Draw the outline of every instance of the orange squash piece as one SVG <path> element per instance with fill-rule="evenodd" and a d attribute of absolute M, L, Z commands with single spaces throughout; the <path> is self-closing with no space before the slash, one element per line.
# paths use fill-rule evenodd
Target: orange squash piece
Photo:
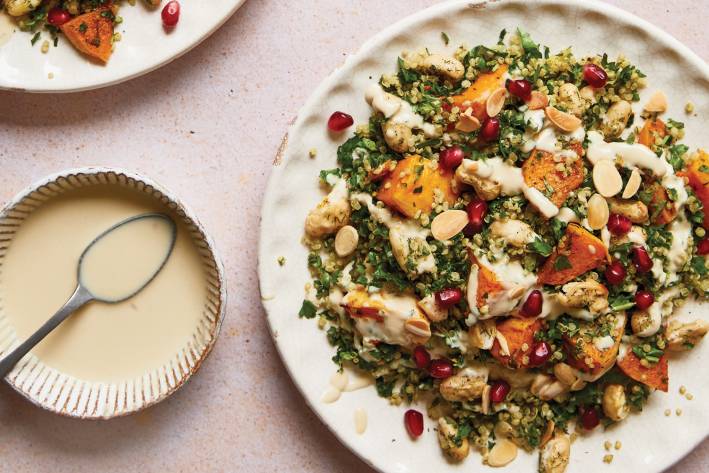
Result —
<path fill-rule="evenodd" d="M 656 137 L 664 138 L 667 134 L 667 129 L 664 123 L 661 119 L 658 118 L 654 120 L 646 120 L 641 130 L 638 135 L 638 143 L 643 144 L 654 151 L 656 147 L 655 142 Z"/>
<path fill-rule="evenodd" d="M 667 190 L 659 183 L 657 182 L 651 185 L 653 195 L 648 204 L 648 208 L 652 223 L 655 225 L 665 225 L 671 222 L 676 218 L 678 211 L 674 205 L 667 206 L 667 203 L 671 203 Z"/>
<path fill-rule="evenodd" d="M 553 190 L 550 200 L 558 207 L 561 207 L 568 197 L 570 193 L 580 187 L 584 179 L 583 164 L 581 158 L 571 164 L 568 176 L 556 169 L 557 162 L 554 161 L 554 154 L 546 151 L 534 149 L 527 160 L 522 164 L 522 171 L 525 182 L 528 186 L 536 188 L 541 192 L 546 195 L 549 189 Z M 583 149 L 580 144 L 574 144 L 573 149 L 582 158 Z"/>
<path fill-rule="evenodd" d="M 593 333 L 597 328 L 592 323 L 586 322 L 577 322 L 580 326 L 578 333 L 572 337 L 565 337 L 564 347 L 567 354 L 567 363 L 571 366 L 581 371 L 592 375 L 596 375 L 610 368 L 616 361 L 617 356 L 623 333 L 623 323 L 613 331 L 612 336 L 615 342 L 611 347 L 604 350 L 599 349 L 592 341 Z"/>
<path fill-rule="evenodd" d="M 709 154 L 703 150 L 699 150 L 698 154 L 689 164 L 686 172 L 680 173 L 683 176 L 688 178 L 689 184 L 698 198 L 702 203 L 704 207 L 703 209 L 704 215 L 703 227 L 709 231 Z"/>
<path fill-rule="evenodd" d="M 508 69 L 507 64 L 502 64 L 494 71 L 480 74 L 472 84 L 462 94 L 452 97 L 453 103 L 460 108 L 464 102 L 470 102 L 473 111 L 473 115 L 482 122 L 487 117 L 486 106 L 486 101 L 491 92 L 499 88 L 504 86 L 503 77 Z"/>
<path fill-rule="evenodd" d="M 486 304 L 490 296 L 498 293 L 504 289 L 493 271 L 478 262 L 476 258 L 473 255 L 472 260 L 478 267 L 476 300 L 478 308 Z"/>
<path fill-rule="evenodd" d="M 528 357 L 534 343 L 534 336 L 542 327 L 542 323 L 539 319 L 531 318 L 522 318 L 510 317 L 496 323 L 497 332 L 505 337 L 508 347 L 510 355 L 506 355 L 501 352 L 501 346 L 498 339 L 495 340 L 491 349 L 492 356 L 505 366 L 512 368 L 523 368 L 527 366 L 529 361 Z"/>
<path fill-rule="evenodd" d="M 453 188 L 453 172 L 439 167 L 434 169 L 430 160 L 417 155 L 411 155 L 399 161 L 394 170 L 384 178 L 378 191 L 376 197 L 389 207 L 412 219 L 420 211 L 424 214 L 430 213 L 435 199 L 436 190 L 441 192 L 444 200 L 450 204 L 454 204 L 458 196 L 458 192 Z"/>
<path fill-rule="evenodd" d="M 648 367 L 643 366 L 640 362 L 641 361 L 632 351 L 628 351 L 624 358 L 618 360 L 617 364 L 620 370 L 632 379 L 646 385 L 646 386 L 666 392 L 668 391 L 669 378 L 668 373 L 668 361 L 664 354 L 658 362 Z"/>
<path fill-rule="evenodd" d="M 112 6 L 105 6 L 93 11 L 78 16 L 60 26 L 61 30 L 72 45 L 79 51 L 90 57 L 105 63 L 109 60 L 112 52 L 112 39 L 114 32 L 114 25 L 115 11 Z"/>
<path fill-rule="evenodd" d="M 542 266 L 538 274 L 538 282 L 542 284 L 557 285 L 564 284 L 589 271 L 596 268 L 608 260 L 608 251 L 603 242 L 578 224 L 571 223 L 566 227 L 566 232 L 555 249 Z"/>

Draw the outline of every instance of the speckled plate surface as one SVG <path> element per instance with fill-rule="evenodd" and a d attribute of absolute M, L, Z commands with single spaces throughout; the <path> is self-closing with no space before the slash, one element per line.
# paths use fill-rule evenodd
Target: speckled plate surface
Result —
<path fill-rule="evenodd" d="M 433 52 L 452 52 L 458 44 L 494 44 L 503 27 L 512 32 L 518 25 L 530 32 L 534 40 L 550 46 L 553 52 L 572 45 L 577 56 L 606 52 L 612 57 L 622 52 L 648 75 L 649 85 L 642 98 L 658 88 L 664 90 L 671 100 L 668 115 L 686 122 L 688 146 L 707 146 L 705 131 L 709 125 L 709 67 L 685 46 L 647 22 L 606 4 L 584 1 L 507 1 L 480 3 L 457 1 L 438 5 L 400 21 L 371 39 L 318 87 L 299 114 L 277 158 L 264 201 L 259 256 L 259 273 L 262 297 L 275 342 L 287 368 L 309 405 L 346 446 L 375 468 L 385 472 L 434 471 L 472 471 L 484 467 L 475 451 L 460 466 L 447 463 L 440 451 L 431 420 L 427 420 L 425 434 L 415 442 L 408 439 L 403 422 L 404 407 L 396 408 L 378 396 L 373 388 L 346 393 L 334 404 L 325 404 L 320 400 L 336 367 L 331 361 L 334 350 L 313 321 L 301 320 L 297 315 L 304 296 L 304 285 L 310 280 L 307 268 L 307 250 L 301 243 L 304 218 L 325 194 L 318 184 L 318 170 L 336 167 L 336 148 L 349 134 L 334 138 L 328 134 L 325 123 L 335 109 L 353 114 L 356 123 L 364 123 L 371 112 L 363 97 L 366 86 L 383 74 L 396 71 L 396 57 L 403 51 L 427 47 Z M 599 429 L 578 439 L 573 446 L 568 473 L 593 472 L 626 473 L 630 471 L 660 472 L 685 455 L 709 434 L 709 379 L 701 375 L 709 362 L 709 346 L 706 342 L 689 355 L 670 362 L 670 393 L 655 393 L 644 412 L 608 430 Z M 537 456 L 520 453 L 517 460 L 501 471 L 532 473 L 537 470 Z M 620 440 L 623 446 L 609 466 L 602 462 L 605 440 Z M 363 436 L 355 433 L 354 413 L 359 407 L 366 410 L 370 424 Z M 707 316 L 706 309 L 687 304 L 682 311 L 691 317 Z M 695 396 L 691 403 L 678 394 L 679 385 L 685 385 Z M 696 112 L 690 119 L 683 110 L 687 101 L 695 103 Z M 440 38 L 444 30 L 452 40 L 446 48 Z M 316 147 L 317 159 L 310 159 L 307 152 Z M 283 267 L 277 263 L 281 255 L 287 260 Z M 672 409 L 672 417 L 664 416 L 665 409 Z M 683 411 L 682 417 L 673 414 L 678 407 Z"/>
<path fill-rule="evenodd" d="M 173 354 L 151 359 L 131 359 L 129 372 L 141 373 L 135 377 L 110 379 L 88 378 L 62 371 L 47 363 L 34 350 L 23 357 L 5 379 L 19 393 L 37 406 L 62 415 L 85 419 L 105 419 L 131 414 L 162 401 L 186 383 L 199 368 L 215 344 L 226 310 L 226 287 L 223 267 L 215 251 L 213 242 L 197 219 L 173 194 L 152 180 L 127 171 L 111 168 L 83 168 L 62 172 L 48 177 L 22 191 L 0 211 L 0 268 L 7 254 L 13 251 L 12 238 L 22 227 L 23 221 L 46 202 L 64 193 L 81 188 L 103 187 L 108 191 L 119 188 L 131 194 L 147 196 L 147 200 L 158 211 L 170 214 L 178 225 L 178 240 L 193 246 L 203 270 L 203 276 L 195 278 L 204 284 L 204 298 L 199 313 L 195 312 L 194 326 L 189 326 L 183 338 L 169 336 L 173 328 L 167 324 L 145 324 L 139 329 L 144 333 L 126 342 L 126 350 L 130 350 L 131 343 L 151 343 L 162 334 L 171 345 L 160 351 Z M 21 343 L 11 317 L 3 312 L 4 303 L 0 299 L 0 358 Z M 63 329 L 71 319 L 58 329 Z M 4 285 L 0 276 L 0 288 Z"/>
<path fill-rule="evenodd" d="M 33 46 L 31 42 L 32 34 L 18 31 L 11 35 L 8 41 L 0 41 L 0 89 L 12 89 L 31 92 L 68 92 L 92 89 L 115 84 L 147 73 L 175 59 L 197 45 L 220 27 L 246 0 L 181 0 L 180 22 L 172 31 L 166 32 L 163 28 L 159 9 L 148 9 L 141 0 L 132 7 L 125 2 L 119 13 L 124 21 L 114 29 L 123 37 L 115 46 L 114 52 L 107 65 L 98 64 L 87 59 L 73 48 L 64 37 L 60 37 L 58 48 L 51 46 L 47 54 L 42 54 L 40 49 L 44 40 L 52 40 L 46 31 Z M 8 16 L 0 12 L 0 39 L 8 26 Z"/>

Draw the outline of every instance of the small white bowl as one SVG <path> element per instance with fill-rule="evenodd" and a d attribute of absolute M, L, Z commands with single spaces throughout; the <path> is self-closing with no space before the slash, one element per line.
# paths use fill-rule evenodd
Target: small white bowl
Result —
<path fill-rule="evenodd" d="M 41 203 L 68 190 L 94 185 L 119 186 L 144 193 L 162 203 L 187 230 L 202 259 L 205 270 L 206 297 L 203 312 L 189 342 L 184 346 L 175 348 L 175 354 L 159 368 L 146 371 L 142 377 L 113 382 L 99 382 L 76 378 L 48 366 L 32 352 L 25 356 L 7 376 L 6 381 L 20 394 L 36 405 L 57 414 L 84 419 L 107 419 L 137 412 L 163 400 L 182 386 L 196 372 L 212 349 L 218 335 L 226 310 L 226 287 L 223 267 L 215 252 L 213 242 L 197 219 L 172 193 L 148 178 L 121 169 L 89 167 L 64 171 L 45 178 L 22 191 L 0 211 L 0 265 L 12 243 L 12 239 L 24 220 Z M 7 318 L 0 314 L 0 358 L 21 342 Z"/>

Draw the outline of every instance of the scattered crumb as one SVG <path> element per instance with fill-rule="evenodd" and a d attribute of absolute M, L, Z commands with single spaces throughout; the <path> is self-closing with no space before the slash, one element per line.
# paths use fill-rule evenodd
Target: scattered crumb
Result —
<path fill-rule="evenodd" d="M 277 261 L 280 266 L 284 266 L 286 262 L 286 258 L 283 256 L 279 256 L 277 260 Z"/>
<path fill-rule="evenodd" d="M 691 102 L 687 102 L 685 106 L 685 112 L 688 114 L 690 114 L 694 112 L 695 108 L 694 104 Z"/>
<path fill-rule="evenodd" d="M 682 396 L 683 395 L 686 393 L 686 388 L 683 384 L 681 387 L 680 385 L 679 392 Z"/>
<path fill-rule="evenodd" d="M 671 411 L 670 409 L 666 409 L 664 413 L 665 415 L 665 416 L 669 417 L 671 415 Z"/>
<path fill-rule="evenodd" d="M 614 445 L 615 450 L 620 450 L 622 448 L 622 444 L 621 441 L 616 441 Z"/>
<path fill-rule="evenodd" d="M 52 79 L 54 78 L 54 74 L 53 72 L 49 72 L 48 75 L 48 79 Z"/>
<path fill-rule="evenodd" d="M 677 408 L 675 412 L 677 416 L 681 416 L 682 414 L 682 409 L 678 408 Z"/>
<path fill-rule="evenodd" d="M 605 450 L 608 451 L 610 450 L 612 445 L 610 441 L 605 441 L 604 446 Z"/>
<path fill-rule="evenodd" d="M 317 149 L 315 148 L 311 148 L 309 151 L 309 156 L 312 160 L 313 159 L 317 156 Z"/>
<path fill-rule="evenodd" d="M 691 393 L 687 393 L 685 397 L 686 397 L 686 399 L 691 401 L 693 399 L 693 395 Z"/>
<path fill-rule="evenodd" d="M 44 55 L 45 54 L 49 51 L 50 44 L 48 40 L 44 40 L 41 46 L 41 51 Z"/>
<path fill-rule="evenodd" d="M 612 454 L 608 454 L 603 457 L 603 462 L 609 464 L 613 461 L 613 456 Z"/>

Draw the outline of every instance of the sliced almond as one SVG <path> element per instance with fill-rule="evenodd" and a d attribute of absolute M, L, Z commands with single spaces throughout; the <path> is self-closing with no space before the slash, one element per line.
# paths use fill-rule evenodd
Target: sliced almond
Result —
<path fill-rule="evenodd" d="M 527 104 L 529 110 L 538 110 L 543 109 L 548 106 L 549 101 L 547 95 L 541 92 L 535 90 L 531 92 L 531 97 Z"/>
<path fill-rule="evenodd" d="M 496 442 L 494 446 L 490 451 L 487 458 L 487 464 L 492 467 L 502 467 L 512 462 L 517 457 L 518 449 L 517 445 L 510 440 L 506 439 L 501 439 Z"/>
<path fill-rule="evenodd" d="M 491 350 L 497 335 L 496 325 L 494 320 L 489 320 L 485 320 L 479 321 L 472 326 L 469 331 L 469 341 L 472 346 L 480 349 Z"/>
<path fill-rule="evenodd" d="M 493 432 L 496 438 L 500 438 L 501 439 L 510 437 L 514 435 L 514 429 L 507 421 L 501 420 L 494 425 Z"/>
<path fill-rule="evenodd" d="M 628 181 L 624 190 L 623 189 L 622 198 L 624 199 L 628 199 L 632 197 L 636 194 L 640 187 L 641 183 L 641 176 L 639 171 L 636 167 L 632 171 Z"/>
<path fill-rule="evenodd" d="M 595 194 L 588 200 L 588 222 L 591 229 L 595 230 L 599 230 L 607 224 L 609 217 L 609 207 L 605 198 L 599 194 Z"/>
<path fill-rule="evenodd" d="M 489 96 L 486 103 L 486 112 L 489 117 L 494 117 L 498 115 L 504 106 L 505 101 L 507 96 L 507 90 L 501 87 L 493 91 Z"/>
<path fill-rule="evenodd" d="M 516 286 L 509 290 L 508 291 L 508 298 L 511 299 L 516 299 L 522 296 L 526 291 L 526 286 L 522 285 L 516 285 Z"/>
<path fill-rule="evenodd" d="M 495 337 L 498 342 L 500 346 L 500 354 L 503 356 L 510 356 L 510 352 L 508 343 L 505 336 L 500 332 L 496 332 Z"/>
<path fill-rule="evenodd" d="M 556 127 L 566 132 L 572 132 L 579 128 L 582 124 L 581 119 L 569 113 L 563 112 L 551 106 L 545 108 L 546 116 Z"/>
<path fill-rule="evenodd" d="M 474 116 L 472 114 L 472 109 L 468 109 L 465 113 L 461 114 L 458 121 L 455 126 L 456 130 L 461 131 L 465 133 L 469 133 L 475 131 L 479 129 L 481 125 L 480 121 Z"/>
<path fill-rule="evenodd" d="M 468 223 L 468 217 L 467 212 L 460 210 L 446 210 L 435 217 L 431 224 L 431 233 L 436 240 L 442 241 L 446 241 L 452 238 L 463 230 Z"/>
<path fill-rule="evenodd" d="M 644 107 L 645 111 L 653 113 L 662 113 L 666 111 L 668 106 L 668 101 L 666 95 L 661 91 L 656 91 L 651 97 Z"/>
<path fill-rule="evenodd" d="M 544 446 L 552 437 L 554 433 L 555 425 L 555 424 L 552 420 L 548 420 L 546 428 L 545 431 L 540 440 L 540 444 L 539 446 L 540 448 Z"/>
<path fill-rule="evenodd" d="M 343 257 L 348 256 L 354 252 L 357 246 L 359 238 L 357 230 L 353 227 L 349 225 L 346 225 L 337 232 L 335 239 L 335 251 L 338 256 Z"/>
<path fill-rule="evenodd" d="M 360 435 L 366 431 L 367 425 L 367 415 L 366 411 L 362 408 L 357 408 L 354 413 L 354 417 L 355 429 L 356 433 Z"/>
<path fill-rule="evenodd" d="M 427 340 L 431 335 L 430 325 L 428 321 L 422 318 L 415 317 L 407 320 L 404 325 L 406 330 L 420 340 Z"/>
<path fill-rule="evenodd" d="M 613 161 L 607 159 L 603 159 L 594 165 L 592 175 L 595 188 L 603 197 L 613 197 L 621 191 L 623 185 L 622 178 Z"/>
<path fill-rule="evenodd" d="M 482 392 L 482 400 L 481 402 L 482 412 L 484 415 L 488 415 L 490 411 L 490 393 L 491 389 L 490 385 L 486 384 Z"/>

